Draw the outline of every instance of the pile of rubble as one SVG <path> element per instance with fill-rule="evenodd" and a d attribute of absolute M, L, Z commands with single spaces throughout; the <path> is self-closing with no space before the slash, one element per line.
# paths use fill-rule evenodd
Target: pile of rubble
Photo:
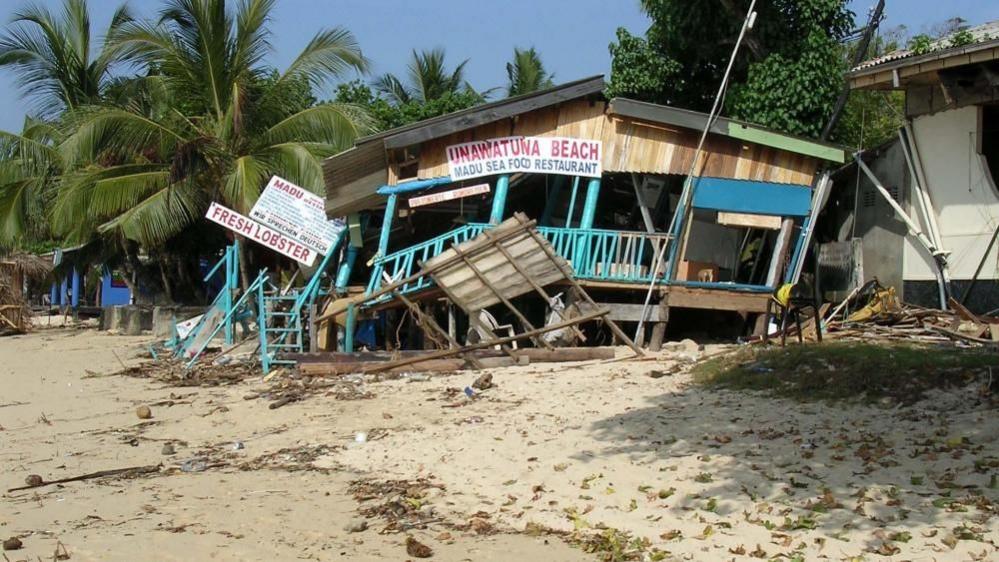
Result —
<path fill-rule="evenodd" d="M 824 322 L 825 330 L 829 338 L 835 338 L 891 340 L 930 343 L 953 342 L 971 346 L 982 346 L 999 348 L 999 317 L 988 315 L 976 315 L 955 299 L 948 299 L 949 310 L 931 309 L 903 303 L 898 299 L 893 288 L 884 288 L 875 281 L 858 291 L 833 311 Z"/>

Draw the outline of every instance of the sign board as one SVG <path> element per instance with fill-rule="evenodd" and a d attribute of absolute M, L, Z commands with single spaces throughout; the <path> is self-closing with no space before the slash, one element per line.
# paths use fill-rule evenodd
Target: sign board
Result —
<path fill-rule="evenodd" d="M 578 139 L 558 137 L 530 137 L 516 136 L 469 142 L 448 146 L 446 150 L 451 179 L 455 181 L 498 174 L 527 173 L 553 174 L 599 178 L 602 172 L 602 142 L 598 140 Z"/>
<path fill-rule="evenodd" d="M 323 198 L 274 175 L 249 213 L 250 217 L 254 220 L 283 234 L 320 255 L 326 255 L 330 250 L 338 234 L 345 226 L 343 219 L 328 220 L 325 211 L 325 203 Z"/>
<path fill-rule="evenodd" d="M 262 245 L 308 266 L 313 264 L 318 252 L 294 239 L 274 229 L 270 228 L 228 208 L 213 202 L 206 213 L 206 218 Z"/>
<path fill-rule="evenodd" d="M 717 214 L 717 223 L 726 226 L 755 228 L 775 230 L 779 230 L 782 225 L 782 217 L 774 215 L 761 215 L 719 211 Z"/>
<path fill-rule="evenodd" d="M 408 204 L 410 208 L 439 203 L 490 192 L 490 188 L 489 184 L 479 184 L 471 186 L 464 187 L 443 192 L 410 198 Z"/>

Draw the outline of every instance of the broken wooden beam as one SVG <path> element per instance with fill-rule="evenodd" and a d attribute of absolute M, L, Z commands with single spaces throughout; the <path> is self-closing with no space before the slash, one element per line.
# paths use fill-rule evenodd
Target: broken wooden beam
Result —
<path fill-rule="evenodd" d="M 565 321 L 522 333 L 465 346 L 461 348 L 436 351 L 415 357 L 405 358 L 387 362 L 383 364 L 368 366 L 361 372 L 366 373 L 378 372 L 391 369 L 396 367 L 418 363 L 429 360 L 459 355 L 468 351 L 487 348 L 534 336 L 543 333 L 567 327 L 573 325 L 603 317 L 609 312 L 605 307 L 595 312 Z"/>

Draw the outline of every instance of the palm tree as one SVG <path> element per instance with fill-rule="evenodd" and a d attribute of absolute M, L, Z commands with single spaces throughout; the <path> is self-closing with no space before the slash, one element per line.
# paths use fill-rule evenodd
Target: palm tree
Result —
<path fill-rule="evenodd" d="M 10 26 L 0 37 L 0 67 L 12 70 L 25 97 L 31 100 L 40 118 L 27 117 L 21 134 L 0 131 L 0 246 L 15 246 L 31 232 L 44 237 L 46 209 L 57 189 L 61 160 L 54 146 L 62 137 L 57 120 L 62 111 L 98 102 L 112 80 L 112 68 L 122 61 L 122 53 L 107 42 L 103 43 L 96 57 L 92 57 L 90 18 L 86 0 L 65 0 L 61 14 L 57 15 L 39 6 L 31 6 L 16 13 Z M 106 35 L 112 36 L 132 18 L 127 8 L 123 5 L 115 11 Z"/>
<path fill-rule="evenodd" d="M 25 96 L 35 102 L 40 115 L 52 118 L 62 110 L 96 102 L 111 79 L 113 66 L 121 60 L 121 52 L 106 40 L 96 56 L 92 58 L 91 29 L 87 0 L 64 0 L 61 18 L 41 6 L 31 6 L 15 14 L 10 27 L 0 37 L 0 67 L 9 68 L 17 74 L 17 81 Z M 128 8 L 123 5 L 116 10 L 107 32 L 108 37 L 114 36 L 121 27 L 132 19 Z"/>
<path fill-rule="evenodd" d="M 0 248 L 12 248 L 25 240 L 29 235 L 34 234 L 34 238 L 46 239 L 46 206 L 52 201 L 61 165 L 61 160 L 55 145 L 61 137 L 59 130 L 49 122 L 27 117 L 21 134 L 0 131 Z"/>
<path fill-rule="evenodd" d="M 513 60 L 506 65 L 508 80 L 507 92 L 510 97 L 524 94 L 552 87 L 554 75 L 546 71 L 538 53 L 532 46 L 531 48 L 523 50 L 515 47 Z"/>
<path fill-rule="evenodd" d="M 364 71 L 367 64 L 353 35 L 342 27 L 318 32 L 285 71 L 279 73 L 263 63 L 270 50 L 267 26 L 276 0 L 242 0 L 230 11 L 225 0 L 167 0 L 157 21 L 125 23 L 113 38 L 114 46 L 148 71 L 131 86 L 141 95 L 127 96 L 127 105 L 79 107 L 66 116 L 71 132 L 60 146 L 60 155 L 72 172 L 66 175 L 54 209 L 53 223 L 83 225 L 81 232 L 63 232 L 83 236 L 92 224 L 98 232 L 115 232 L 151 248 L 161 245 L 201 216 L 212 199 L 246 214 L 270 175 L 279 175 L 307 189 L 323 194 L 324 188 L 320 159 L 343 149 L 368 128 L 366 115 L 356 106 L 335 103 L 289 108 L 289 92 L 312 89 L 351 70 Z"/>
<path fill-rule="evenodd" d="M 463 61 L 452 71 L 447 70 L 445 62 L 445 54 L 443 49 L 438 48 L 428 51 L 418 52 L 414 49 L 407 70 L 408 82 L 404 82 L 396 76 L 389 73 L 378 78 L 374 83 L 376 91 L 386 96 L 389 101 L 397 105 L 403 105 L 412 101 L 426 103 L 463 90 L 472 90 L 465 80 L 464 73 L 468 60 Z"/>

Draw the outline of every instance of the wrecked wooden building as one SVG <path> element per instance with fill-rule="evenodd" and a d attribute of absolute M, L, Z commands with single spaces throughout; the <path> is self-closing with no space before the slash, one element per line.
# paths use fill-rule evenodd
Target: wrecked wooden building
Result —
<path fill-rule="evenodd" d="M 895 288 L 902 301 L 945 310 L 951 297 L 979 314 L 999 309 L 999 250 L 996 239 L 999 233 L 999 80 L 999 20 L 963 31 L 969 42 L 955 45 L 951 35 L 937 40 L 924 54 L 905 49 L 863 63 L 846 75 L 853 90 L 905 92 L 904 123 L 895 138 L 881 146 L 857 154 L 854 162 L 834 174 L 835 188 L 823 221 L 821 254 L 823 287 L 837 290 L 829 298 L 843 298 L 852 289 L 873 278 Z"/>
<path fill-rule="evenodd" d="M 712 124 L 697 162 L 693 161 L 709 116 L 700 113 L 621 98 L 606 99 L 603 78 L 598 76 L 449 114 L 360 139 L 353 148 L 324 161 L 328 217 L 348 217 L 350 242 L 337 272 L 336 291 L 342 296 L 374 295 L 386 285 L 413 275 L 421 265 L 456 244 L 468 241 L 519 212 L 537 222 L 537 230 L 573 268 L 575 280 L 611 311 L 609 317 L 631 331 L 642 322 L 637 339 L 656 349 L 678 319 L 707 333 L 722 315 L 729 316 L 724 324 L 745 333 L 761 329 L 760 317 L 774 288 L 801 275 L 813 225 L 829 184 L 824 169 L 844 162 L 847 154 L 839 147 L 778 133 L 750 124 L 718 117 Z M 364 302 L 354 317 L 337 321 L 350 327 L 340 348 L 420 347 L 423 343 L 406 328 L 399 300 L 381 297 Z M 404 295 L 444 318 L 449 313 L 438 289 L 426 278 L 403 287 Z M 523 302 L 524 313 L 543 325 L 550 303 Z M 452 313 L 447 319 L 449 330 L 464 340 L 468 321 Z M 611 344 L 609 333 L 591 333 L 585 344 Z M 496 326 L 514 324 L 509 318 L 497 317 Z"/>

